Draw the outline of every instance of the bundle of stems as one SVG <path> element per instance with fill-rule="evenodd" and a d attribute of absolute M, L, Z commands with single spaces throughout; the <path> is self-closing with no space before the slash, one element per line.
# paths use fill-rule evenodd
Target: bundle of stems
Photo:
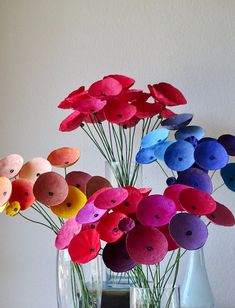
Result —
<path fill-rule="evenodd" d="M 137 128 L 137 126 L 126 128 L 120 125 L 115 127 L 112 123 L 107 123 L 108 127 L 104 127 L 102 122 L 93 121 L 91 125 L 86 124 L 82 125 L 82 128 L 98 149 L 109 165 L 117 182 L 118 186 L 135 186 L 137 180 L 139 169 L 139 164 L 134 162 L 134 168 L 133 169 L 134 149 Z M 160 304 L 164 289 L 172 277 L 172 293 L 169 299 L 169 306 L 176 282 L 179 269 L 180 258 L 187 252 L 185 250 L 182 254 L 180 249 L 177 249 L 177 251 L 173 251 L 170 256 L 167 264 L 162 275 L 160 263 L 154 266 L 149 266 L 137 265 L 135 268 L 124 274 L 109 273 L 109 277 L 113 278 L 113 281 L 122 283 L 127 278 L 132 285 L 139 288 L 145 288 L 149 290 L 149 296 L 152 307 L 160 308 Z M 140 121 L 141 131 L 141 139 L 148 133 L 153 130 L 158 128 L 161 124 L 162 118 L 158 115 L 157 117 L 144 119 Z M 167 175 L 162 166 L 158 163 L 165 175 Z M 140 140 L 138 135 L 138 142 Z"/>
<path fill-rule="evenodd" d="M 134 153 L 135 153 L 134 148 L 137 135 L 137 127 L 140 126 L 141 132 L 141 139 L 149 132 L 159 127 L 161 123 L 162 119 L 160 116 L 143 119 L 135 126 L 126 128 L 121 125 L 117 125 L 107 122 L 99 122 L 94 118 L 90 117 L 92 124 L 90 125 L 86 123 L 82 124 L 81 128 L 91 140 L 109 165 L 116 179 L 118 186 L 122 187 L 125 186 L 134 186 L 137 180 L 139 168 L 139 164 L 135 162 L 133 168 L 133 160 L 135 160 Z M 117 166 L 112 163 L 118 162 Z M 140 140 L 138 135 L 138 142 Z"/>

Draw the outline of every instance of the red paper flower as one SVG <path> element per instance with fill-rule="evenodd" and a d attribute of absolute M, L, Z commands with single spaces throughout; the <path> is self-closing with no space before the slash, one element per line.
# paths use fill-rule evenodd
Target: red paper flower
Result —
<path fill-rule="evenodd" d="M 114 242 L 115 242 L 120 239 L 123 235 L 123 233 L 119 228 L 119 223 L 122 219 L 127 217 L 125 214 L 117 212 L 113 212 L 110 214 L 108 214 L 102 217 L 97 226 L 97 231 L 99 232 L 100 236 L 101 239 L 109 243 Z"/>
<path fill-rule="evenodd" d="M 77 98 L 81 96 L 82 92 L 83 94 L 85 90 L 85 88 L 86 87 L 82 86 L 80 87 L 76 90 L 70 93 L 58 106 L 58 108 L 65 109 L 69 109 L 71 108 L 71 104 L 75 101 L 76 101 Z"/>
<path fill-rule="evenodd" d="M 120 82 L 113 78 L 107 77 L 92 84 L 88 90 L 89 95 L 93 96 L 97 98 L 106 99 L 107 97 L 111 97 L 116 96 L 121 93 L 122 89 L 122 85 Z"/>
<path fill-rule="evenodd" d="M 137 188 L 130 186 L 124 186 L 126 187 L 122 187 L 128 192 L 128 196 L 123 202 L 112 210 L 126 214 L 128 214 L 135 213 L 138 205 L 141 200 L 143 197 L 141 193 Z"/>
<path fill-rule="evenodd" d="M 103 101 L 94 97 L 88 97 L 73 104 L 72 107 L 74 109 L 81 112 L 82 113 L 93 114 L 97 112 L 102 110 L 106 104 L 106 101 L 103 100 Z"/>
<path fill-rule="evenodd" d="M 141 118 L 139 118 L 134 115 L 131 119 L 128 120 L 121 123 L 120 122 L 121 127 L 122 125 L 124 129 L 130 128 L 135 126 L 139 123 L 140 119 Z"/>
<path fill-rule="evenodd" d="M 131 87 L 133 84 L 134 86 L 135 80 L 127 76 L 115 74 L 114 75 L 110 75 L 103 77 L 106 78 L 110 77 L 115 79 L 122 85 L 123 89 L 127 89 Z"/>
<path fill-rule="evenodd" d="M 20 208 L 21 210 L 25 210 L 27 209 L 34 203 L 35 199 L 33 191 L 33 184 L 23 179 L 17 179 L 12 182 L 12 193 L 10 198 L 9 201 L 11 203 L 15 201 L 18 201 L 20 204 Z"/>
<path fill-rule="evenodd" d="M 131 105 L 126 102 L 121 102 L 111 101 L 113 102 L 109 102 L 105 107 L 104 110 L 106 118 L 110 123 L 119 124 L 123 122 L 125 122 L 131 119 L 135 114 L 137 110 L 136 107 Z"/>
<path fill-rule="evenodd" d="M 104 112 L 104 110 L 103 109 L 93 114 L 87 114 L 85 115 L 84 122 L 89 123 L 99 123 L 105 121 L 106 119 Z"/>
<path fill-rule="evenodd" d="M 100 243 L 100 237 L 98 232 L 94 229 L 89 229 L 81 232 L 74 237 L 71 241 L 68 248 L 68 251 L 70 255 L 72 261 L 78 263 L 83 264 L 88 262 L 93 259 L 97 256 L 101 246 Z"/>
<path fill-rule="evenodd" d="M 85 114 L 78 111 L 75 111 L 67 117 L 62 121 L 60 125 L 59 130 L 63 132 L 70 131 L 74 130 L 80 126 L 83 121 L 85 117 Z"/>

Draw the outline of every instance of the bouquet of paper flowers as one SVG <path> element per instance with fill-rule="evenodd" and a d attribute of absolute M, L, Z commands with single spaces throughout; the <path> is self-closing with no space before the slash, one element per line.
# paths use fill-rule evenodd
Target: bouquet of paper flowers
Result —
<path fill-rule="evenodd" d="M 67 171 L 80 157 L 79 149 L 64 147 L 51 152 L 47 159 L 36 158 L 24 164 L 20 155 L 10 155 L 0 161 L 1 202 L 0 209 L 12 217 L 18 213 L 24 218 L 41 224 L 51 229 L 56 235 L 55 245 L 58 250 L 68 249 L 75 273 L 79 276 L 84 296 L 83 307 L 92 307 L 91 299 L 82 278 L 82 265 L 101 255 L 105 266 L 113 272 L 126 273 L 134 286 L 148 288 L 153 306 L 160 307 L 162 292 L 168 281 L 175 285 L 179 268 L 180 259 L 186 251 L 200 249 L 205 243 L 208 236 L 208 227 L 211 223 L 223 226 L 234 226 L 235 219 L 231 211 L 211 196 L 221 185 L 226 185 L 230 190 L 235 191 L 235 163 L 229 163 L 230 156 L 235 156 L 235 135 L 222 135 L 217 139 L 205 136 L 204 130 L 198 126 L 190 126 L 192 114 L 176 114 L 169 109 L 178 105 L 186 104 L 186 100 L 181 92 L 170 84 L 164 83 L 149 85 L 149 92 L 131 88 L 135 81 L 131 78 L 120 75 L 110 75 L 94 83 L 86 90 L 83 86 L 71 93 L 58 106 L 63 109 L 72 109 L 72 113 L 63 120 L 60 126 L 60 131 L 70 131 L 80 127 L 94 143 L 109 165 L 117 181 L 117 186 L 112 186 L 108 179 L 100 176 L 93 176 L 83 171 Z M 136 182 L 141 164 L 148 164 L 155 161 L 166 176 L 166 189 L 161 193 L 151 193 L 152 188 L 136 187 Z M 36 213 L 41 215 L 44 221 L 35 221 L 21 213 L 31 207 Z M 213 188 L 212 180 L 216 171 L 220 171 L 222 184 Z M 65 169 L 65 176 L 51 170 L 52 166 Z M 161 273 L 161 261 L 168 256 L 168 261 Z M 49 213 L 48 209 L 59 218 L 57 224 Z M 76 289 L 74 297 L 74 307 L 77 307 Z M 139 146 L 139 150 L 135 151 L 136 140 Z"/>

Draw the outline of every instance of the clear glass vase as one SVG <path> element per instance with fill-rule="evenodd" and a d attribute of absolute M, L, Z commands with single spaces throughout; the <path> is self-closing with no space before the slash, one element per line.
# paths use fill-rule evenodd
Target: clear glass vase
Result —
<path fill-rule="evenodd" d="M 215 308 L 214 301 L 212 290 L 209 281 L 206 268 L 203 248 L 199 248 L 201 249 L 190 251 L 188 253 L 189 259 L 185 274 L 184 280 L 181 289 L 181 308 Z"/>
<path fill-rule="evenodd" d="M 158 289 L 140 288 L 134 287 L 130 289 L 130 308 L 180 308 L 180 296 L 179 287 L 177 286 L 171 287 L 173 286 L 168 286 L 170 287 L 166 287 L 163 289 Z"/>
<path fill-rule="evenodd" d="M 71 262 L 70 257 L 67 250 L 62 250 L 57 252 L 57 298 L 58 308 L 101 308 L 102 286 L 102 280 L 101 263 L 99 257 L 93 260 L 86 264 L 82 265 Z"/>

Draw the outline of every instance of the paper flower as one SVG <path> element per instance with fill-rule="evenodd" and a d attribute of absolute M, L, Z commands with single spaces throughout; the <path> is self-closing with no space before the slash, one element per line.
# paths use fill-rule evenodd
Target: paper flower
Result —
<path fill-rule="evenodd" d="M 34 184 L 33 189 L 34 194 L 37 200 L 43 204 L 47 205 L 48 206 L 55 206 L 63 202 L 67 196 L 68 194 L 68 186 L 66 181 L 63 176 L 55 172 L 47 172 L 45 173 L 40 175 Z"/>
<path fill-rule="evenodd" d="M 16 154 L 11 154 L 5 157 L 0 160 L 0 176 L 6 177 L 10 179 L 12 179 L 17 176 L 19 172 L 23 165 L 23 159 L 20 155 Z"/>
<path fill-rule="evenodd" d="M 40 175 L 44 173 L 49 172 L 52 170 L 52 167 L 49 161 L 44 158 L 38 157 L 36 158 L 34 158 L 24 164 L 21 169 L 19 173 L 19 177 L 27 180 L 32 183 L 36 183 L 35 182 Z"/>
<path fill-rule="evenodd" d="M 17 179 L 12 182 L 12 192 L 9 201 L 11 203 L 16 201 L 19 202 L 21 211 L 22 210 L 25 210 L 29 208 L 34 202 L 35 201 L 35 197 L 33 191 L 33 184 L 23 179 Z"/>
<path fill-rule="evenodd" d="M 65 168 L 73 165 L 79 160 L 80 156 L 80 152 L 78 149 L 69 147 L 63 147 L 53 151 L 48 155 L 47 159 L 51 164 L 51 165 L 56 167 L 59 168 Z"/>
<path fill-rule="evenodd" d="M 10 216 L 12 217 L 17 215 L 21 209 L 20 203 L 18 201 L 14 201 L 12 202 L 6 206 L 6 215 Z"/>
<path fill-rule="evenodd" d="M 72 261 L 78 263 L 82 263 L 80 264 L 86 263 L 93 259 L 97 256 L 100 249 L 101 248 L 100 239 L 99 233 L 95 230 L 89 229 L 91 230 L 86 230 L 81 232 L 74 237 L 71 241 L 68 248 L 69 253 Z"/>
<path fill-rule="evenodd" d="M 51 207 L 51 211 L 59 217 L 68 219 L 74 217 L 78 212 L 85 204 L 87 199 L 85 195 L 77 188 L 75 186 L 69 185 L 68 188 L 68 193 L 65 199 L 62 203 L 56 205 Z"/>
<path fill-rule="evenodd" d="M 179 213 L 173 217 L 171 221 L 169 226 L 171 235 L 174 240 L 179 246 L 184 248 L 188 250 L 195 250 L 201 248 L 205 243 L 207 239 L 208 235 L 208 230 L 204 222 L 198 217 L 194 215 L 187 213 Z"/>
<path fill-rule="evenodd" d="M 10 198 L 12 191 L 12 184 L 10 180 L 6 177 L 2 176 L 0 178 L 0 208 L 4 206 Z"/>
<path fill-rule="evenodd" d="M 81 229 L 82 229 L 82 225 L 77 222 L 74 216 L 73 218 L 68 219 L 62 226 L 57 236 L 55 241 L 55 245 L 58 250 L 62 250 L 67 248 L 74 237 L 75 236 L 80 233 Z"/>
<path fill-rule="evenodd" d="M 162 83 L 154 84 L 153 86 L 149 85 L 149 89 L 151 94 L 155 100 L 161 103 L 166 106 L 173 106 L 180 105 L 188 103 L 187 102 L 185 98 L 181 92 L 176 88 L 170 84 L 168 83 L 160 82 Z"/>

